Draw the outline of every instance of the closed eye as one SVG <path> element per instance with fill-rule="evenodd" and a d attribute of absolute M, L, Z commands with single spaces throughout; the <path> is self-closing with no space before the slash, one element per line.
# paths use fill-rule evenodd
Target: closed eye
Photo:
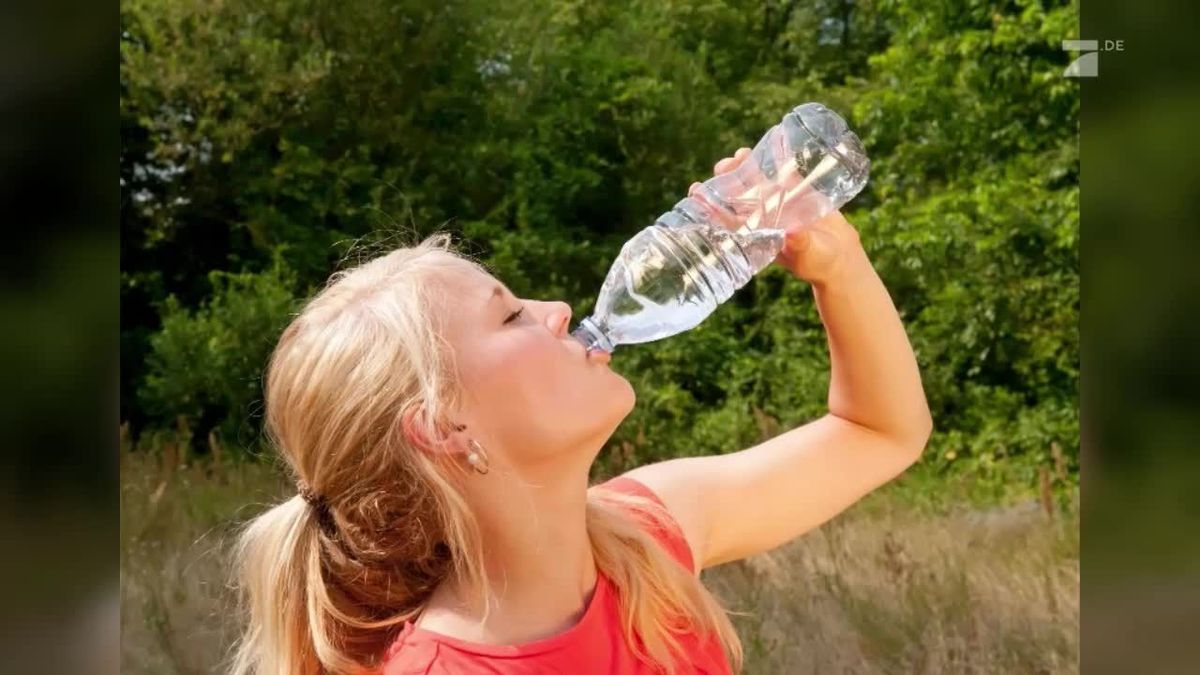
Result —
<path fill-rule="evenodd" d="M 523 307 L 512 313 L 505 319 L 503 323 L 507 324 L 517 319 L 523 312 L 524 308 Z"/>

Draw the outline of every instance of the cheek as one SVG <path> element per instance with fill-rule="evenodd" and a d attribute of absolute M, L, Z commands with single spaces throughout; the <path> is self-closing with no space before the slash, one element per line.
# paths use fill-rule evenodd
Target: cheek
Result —
<path fill-rule="evenodd" d="M 603 367 L 587 363 L 582 354 L 574 352 L 550 335 L 518 335 L 491 340 L 488 345 L 481 345 L 472 356 L 469 386 L 472 398 L 479 406 L 479 413 L 496 429 L 505 428 L 519 420 L 526 433 L 538 436 L 554 431 L 552 435 L 602 422 L 616 415 L 623 416 L 632 407 L 634 398 L 631 386 L 625 379 Z"/>
<path fill-rule="evenodd" d="M 515 414 L 526 414 L 544 409 L 546 405 L 554 400 L 554 393 L 570 382 L 564 371 L 566 370 L 561 345 L 554 344 L 549 337 L 543 339 L 535 335 L 511 335 L 480 345 L 469 360 L 469 366 L 463 370 L 473 398 L 485 408 L 489 417 L 500 421 Z"/>

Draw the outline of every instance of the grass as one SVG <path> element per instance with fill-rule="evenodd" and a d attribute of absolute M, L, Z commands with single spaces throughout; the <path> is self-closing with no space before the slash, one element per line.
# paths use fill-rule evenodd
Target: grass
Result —
<path fill-rule="evenodd" d="M 1057 673 L 1078 671 L 1079 581 L 1077 518 L 1049 518 L 1037 503 L 982 511 L 963 510 L 932 517 L 898 506 L 886 494 L 876 497 L 873 509 L 854 509 L 815 532 L 771 552 L 705 572 L 705 582 L 735 610 L 751 610 L 754 616 L 735 618 L 747 652 L 747 673 L 887 672 L 892 673 Z"/>
<path fill-rule="evenodd" d="M 733 617 L 746 650 L 746 673 L 1055 673 L 1078 672 L 1079 582 L 1078 510 L 1043 498 L 973 509 L 913 499 L 903 484 L 877 492 L 824 527 L 768 554 L 706 570 L 703 581 L 732 609 L 751 613 Z M 168 443 L 153 451 L 122 451 L 121 522 L 122 661 L 124 673 L 217 673 L 238 628 L 227 583 L 229 567 L 225 554 L 233 527 L 279 497 L 286 489 L 272 466 L 216 459 L 191 462 Z"/>
<path fill-rule="evenodd" d="M 217 673 L 238 631 L 234 600 L 229 590 L 229 566 L 226 554 L 236 523 L 245 520 L 283 494 L 283 483 L 268 464 L 193 462 L 180 461 L 176 452 L 121 452 L 121 585 L 122 673 Z"/>

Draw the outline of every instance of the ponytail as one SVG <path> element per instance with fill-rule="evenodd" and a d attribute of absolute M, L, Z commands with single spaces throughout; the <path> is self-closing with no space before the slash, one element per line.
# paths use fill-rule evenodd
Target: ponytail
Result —
<path fill-rule="evenodd" d="M 439 584 L 453 577 L 487 601 L 491 596 L 479 526 L 449 469 L 411 444 L 396 424 L 410 409 L 423 411 L 416 419 L 422 436 L 433 439 L 460 394 L 453 354 L 439 332 L 436 275 L 466 265 L 486 274 L 482 267 L 451 250 L 449 236 L 436 235 L 335 275 L 284 331 L 272 355 L 265 378 L 265 429 L 301 492 L 258 516 L 243 528 L 233 551 L 246 628 L 231 659 L 233 675 L 361 675 L 376 670 L 402 623 L 420 615 Z M 597 566 L 618 588 L 624 632 L 640 658 L 665 666 L 678 659 L 680 631 L 689 627 L 718 636 L 735 666 L 740 667 L 741 649 L 729 617 L 696 577 L 675 563 L 628 514 L 628 506 L 647 513 L 655 509 L 642 498 L 597 490 L 588 500 L 587 527 Z"/>
<path fill-rule="evenodd" d="M 247 524 L 239 536 L 236 547 L 241 605 L 246 613 L 246 630 L 237 648 L 231 671 L 233 675 L 297 674 L 310 675 L 322 672 L 322 661 L 342 672 L 355 672 L 359 667 L 346 659 L 328 638 L 327 617 L 319 599 L 325 592 L 321 571 L 318 515 L 301 497 L 296 496 L 270 509 Z"/>

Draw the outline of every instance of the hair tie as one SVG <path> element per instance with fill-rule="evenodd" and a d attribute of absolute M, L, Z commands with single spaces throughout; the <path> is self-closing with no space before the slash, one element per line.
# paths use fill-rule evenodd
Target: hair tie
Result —
<path fill-rule="evenodd" d="M 314 511 L 318 518 L 319 525 L 328 534 L 332 534 L 336 528 L 336 524 L 332 516 L 327 498 L 323 495 L 319 494 L 312 490 L 308 483 L 302 479 L 297 481 L 298 492 L 301 497 Z"/>

